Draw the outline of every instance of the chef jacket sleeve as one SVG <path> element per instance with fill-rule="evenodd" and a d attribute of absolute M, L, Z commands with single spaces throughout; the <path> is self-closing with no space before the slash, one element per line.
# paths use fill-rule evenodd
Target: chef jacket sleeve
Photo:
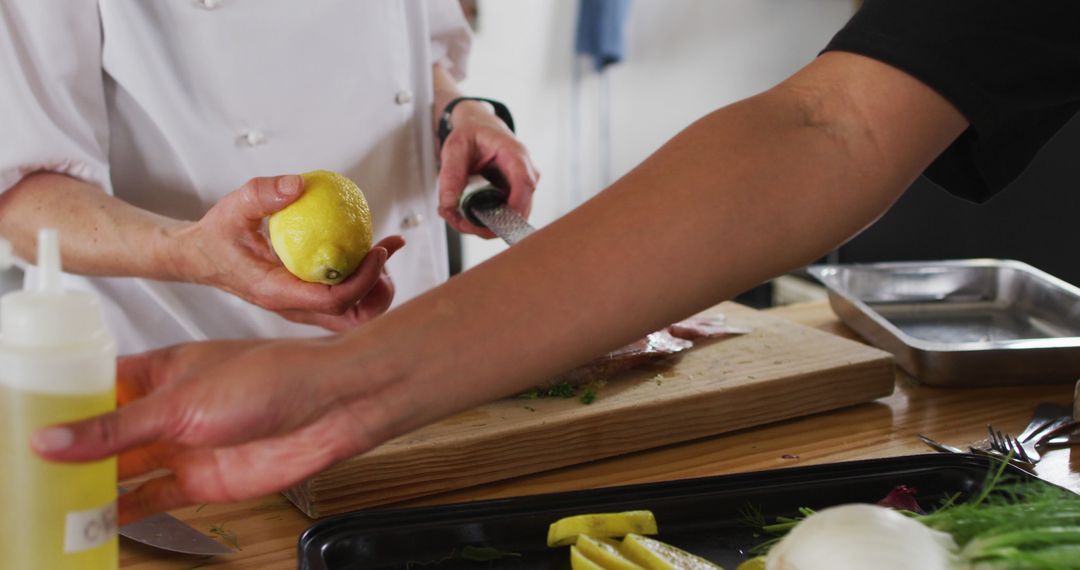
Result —
<path fill-rule="evenodd" d="M 92 0 L 3 0 L 0 6 L 0 192 L 7 191 L 25 176 L 36 171 L 52 171 L 76 177 L 110 191 L 108 160 L 108 123 L 102 67 L 102 37 L 97 2 Z"/>
<path fill-rule="evenodd" d="M 441 63 L 457 82 L 465 78 L 467 67 L 467 59 L 471 46 L 472 35 L 461 8 L 458 0 L 427 0 L 431 43 L 431 64 Z"/>

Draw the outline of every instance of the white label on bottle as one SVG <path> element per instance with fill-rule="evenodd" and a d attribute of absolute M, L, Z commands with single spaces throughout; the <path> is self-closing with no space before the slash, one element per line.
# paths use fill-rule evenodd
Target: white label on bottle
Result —
<path fill-rule="evenodd" d="M 106 505 L 93 509 L 67 513 L 66 518 L 64 546 L 64 553 L 74 553 L 92 549 L 108 542 L 117 532 L 117 503 L 113 501 Z"/>

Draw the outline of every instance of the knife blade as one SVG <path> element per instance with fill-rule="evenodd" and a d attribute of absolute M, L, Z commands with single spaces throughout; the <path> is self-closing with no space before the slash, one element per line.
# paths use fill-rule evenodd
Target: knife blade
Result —
<path fill-rule="evenodd" d="M 121 536 L 154 548 L 184 554 L 207 556 L 233 554 L 234 550 L 197 530 L 191 526 L 166 513 L 158 513 L 120 527 L 118 531 Z M 120 488 L 119 492 L 123 494 L 127 490 Z"/>
<path fill-rule="evenodd" d="M 119 528 L 120 535 L 148 546 L 177 553 L 205 556 L 231 554 L 234 550 L 222 544 L 185 523 L 166 513 L 158 513 Z"/>
<path fill-rule="evenodd" d="M 475 225 L 488 228 L 509 245 L 514 245 L 535 231 L 534 227 L 529 224 L 525 219 L 507 205 L 507 193 L 491 184 L 467 188 L 459 200 L 459 209 L 464 217 Z"/>

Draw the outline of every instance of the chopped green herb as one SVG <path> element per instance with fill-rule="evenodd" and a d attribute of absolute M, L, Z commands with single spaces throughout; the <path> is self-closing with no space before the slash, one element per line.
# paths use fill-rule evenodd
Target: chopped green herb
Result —
<path fill-rule="evenodd" d="M 536 411 L 533 407 L 526 405 L 527 406 L 523 406 L 523 408 L 531 412 L 535 412 Z"/>
<path fill-rule="evenodd" d="M 225 528 L 225 523 L 223 522 L 216 525 L 212 525 L 209 530 L 209 533 L 218 537 L 225 543 L 239 550 L 243 549 L 239 546 L 238 537 L 234 531 Z"/>
<path fill-rule="evenodd" d="M 745 525 L 755 529 L 760 529 L 768 524 L 761 506 L 747 503 L 740 510 L 740 517 Z"/>
<path fill-rule="evenodd" d="M 579 399 L 583 404 L 588 405 L 592 403 L 596 400 L 597 396 L 594 390 L 590 387 L 586 387 L 583 391 Z"/>
<path fill-rule="evenodd" d="M 577 387 L 567 382 L 561 382 L 544 390 L 542 396 L 546 397 L 573 398 L 577 393 Z"/>
<path fill-rule="evenodd" d="M 584 404 L 590 404 L 596 400 L 597 396 L 597 387 L 603 383 L 594 383 L 583 386 L 575 385 L 565 381 L 543 388 L 538 388 L 519 394 L 518 398 L 525 399 L 556 398 L 567 399 L 577 397 Z"/>
<path fill-rule="evenodd" d="M 520 553 L 504 551 L 491 547 L 486 547 L 465 546 L 462 550 L 460 557 L 463 559 L 479 562 L 484 562 L 496 560 L 506 557 L 521 557 Z"/>
<path fill-rule="evenodd" d="M 196 513 L 200 512 L 201 510 L 207 506 L 208 505 L 204 503 L 199 505 L 198 505 L 196 509 L 195 510 Z"/>

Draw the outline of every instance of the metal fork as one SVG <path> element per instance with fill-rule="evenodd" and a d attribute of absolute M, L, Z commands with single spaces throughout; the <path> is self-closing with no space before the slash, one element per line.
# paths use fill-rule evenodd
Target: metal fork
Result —
<path fill-rule="evenodd" d="M 1033 465 L 1018 458 L 1015 454 L 1001 453 L 995 450 L 989 449 L 984 449 L 973 446 L 969 447 L 970 453 L 990 457 L 999 460 L 1004 460 L 1008 459 L 1008 463 L 1028 473 L 1034 474 L 1034 467 Z M 930 447 L 941 452 L 959 454 L 965 454 L 966 452 L 960 448 L 939 442 L 922 434 L 917 434 L 918 439 Z"/>
<path fill-rule="evenodd" d="M 1040 460 L 1041 456 L 1035 448 L 1034 443 L 1027 443 L 1021 442 L 1009 434 L 994 430 L 991 424 L 987 424 L 988 438 L 991 449 L 1003 454 L 1007 454 L 1011 452 L 1020 459 L 1030 464 L 1034 464 Z"/>
<path fill-rule="evenodd" d="M 1017 440 L 1023 442 L 1033 440 L 1040 439 L 1051 426 L 1064 418 L 1071 416 L 1071 408 L 1050 403 L 1039 403 L 1034 411 L 1031 419 L 1023 431 L 1016 436 Z"/>

